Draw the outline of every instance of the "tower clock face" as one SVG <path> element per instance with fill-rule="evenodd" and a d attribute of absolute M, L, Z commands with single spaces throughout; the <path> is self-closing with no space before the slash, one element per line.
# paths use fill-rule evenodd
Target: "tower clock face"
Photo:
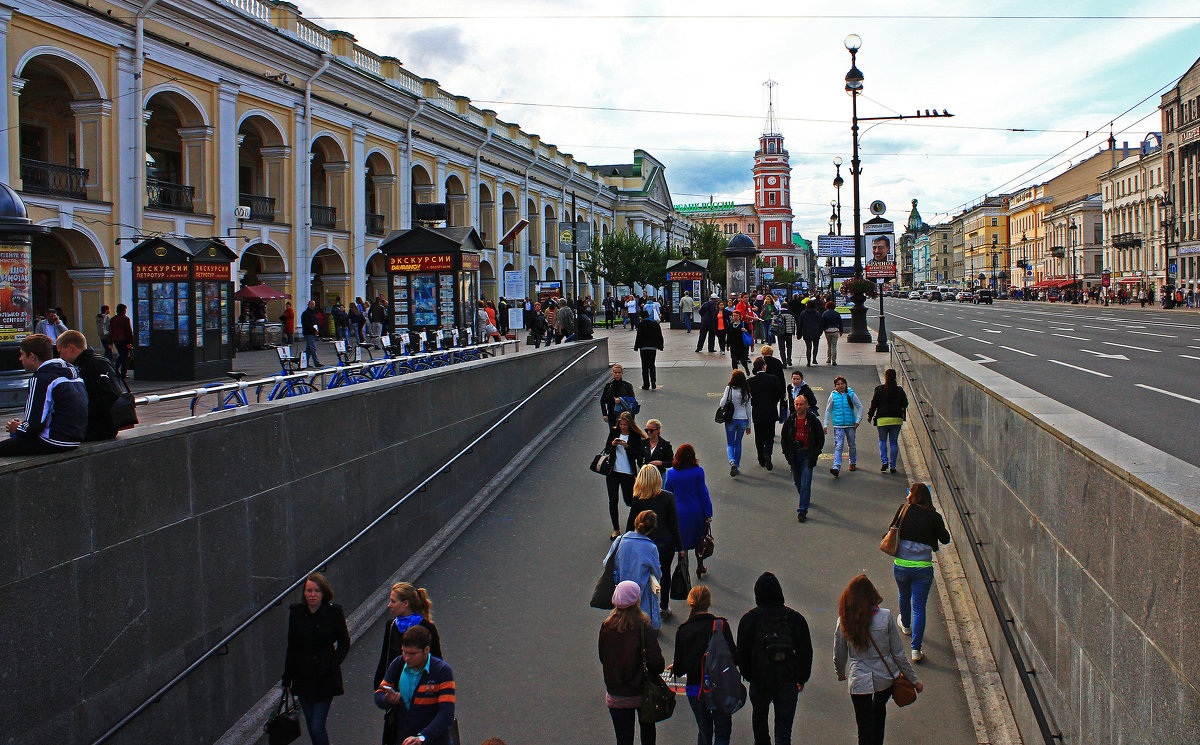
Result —
<path fill-rule="evenodd" d="M 769 176 L 766 180 L 767 184 L 770 185 L 775 185 L 777 182 L 777 178 L 774 176 Z"/>

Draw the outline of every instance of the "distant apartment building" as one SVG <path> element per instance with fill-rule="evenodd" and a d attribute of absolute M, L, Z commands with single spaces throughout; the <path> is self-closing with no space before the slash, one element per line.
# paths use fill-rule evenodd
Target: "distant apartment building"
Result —
<path fill-rule="evenodd" d="M 1009 228 L 1007 216 L 1009 195 L 988 196 L 978 203 L 970 207 L 962 214 L 964 283 L 968 286 L 991 287 L 1003 292 L 1007 288 L 1009 275 L 1008 264 L 1008 242 Z"/>
<path fill-rule="evenodd" d="M 1163 235 L 1168 273 L 1175 264 L 1179 282 L 1194 286 L 1200 279 L 1200 172 L 1200 58 L 1182 77 L 1177 85 L 1162 96 L 1160 105 L 1162 122 L 1163 179 L 1166 189 L 1166 200 L 1162 202 L 1163 212 L 1162 219 L 1167 221 L 1169 230 Z M 1163 281 L 1167 279 L 1167 272 L 1162 272 Z"/>
<path fill-rule="evenodd" d="M 1162 228 L 1163 202 L 1166 192 L 1164 186 L 1162 140 L 1160 133 L 1149 133 L 1134 153 L 1121 159 L 1114 168 L 1102 175 L 1100 180 L 1103 220 L 1103 266 L 1109 269 L 1111 285 L 1114 291 L 1122 287 L 1132 295 L 1144 288 L 1156 287 L 1164 282 L 1167 263 Z"/>

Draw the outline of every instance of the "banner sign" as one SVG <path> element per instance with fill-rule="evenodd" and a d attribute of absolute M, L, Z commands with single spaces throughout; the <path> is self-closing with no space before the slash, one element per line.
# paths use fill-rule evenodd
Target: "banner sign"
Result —
<path fill-rule="evenodd" d="M 476 254 L 462 253 L 462 270 L 476 270 L 480 269 L 481 263 L 480 256 Z"/>
<path fill-rule="evenodd" d="M 158 265 L 148 264 L 134 264 L 133 269 L 133 279 L 154 281 L 167 280 L 188 280 L 188 265 L 184 263 L 179 264 L 162 264 Z M 229 278 L 227 265 L 224 280 Z"/>
<path fill-rule="evenodd" d="M 897 277 L 896 266 L 894 227 L 893 223 L 877 218 L 863 225 L 864 255 L 867 261 L 865 268 L 865 277 L 891 279 Z"/>
<path fill-rule="evenodd" d="M 559 222 L 559 252 L 569 254 L 573 252 L 573 236 L 577 236 L 576 241 L 581 253 L 589 250 L 591 242 L 590 224 L 582 221 L 572 222 Z"/>
<path fill-rule="evenodd" d="M 817 252 L 817 257 L 853 257 L 855 254 L 855 240 L 854 236 L 835 236 L 819 235 L 817 239 L 818 241 Z"/>
<path fill-rule="evenodd" d="M 847 267 L 831 267 L 831 276 L 838 278 L 849 278 L 854 276 L 854 268 L 851 266 Z"/>
<path fill-rule="evenodd" d="M 510 270 L 503 273 L 503 297 L 511 299 L 523 299 L 527 297 L 526 273 L 522 271 L 514 271 Z"/>
<path fill-rule="evenodd" d="M 886 261 L 871 261 L 866 264 L 864 271 L 865 277 L 869 279 L 891 279 L 896 277 L 897 273 L 895 263 Z"/>
<path fill-rule="evenodd" d="M 682 281 L 687 280 L 700 280 L 704 277 L 702 272 L 688 271 L 681 271 L 677 272 L 668 272 L 668 280 L 678 280 Z"/>
<path fill-rule="evenodd" d="M 30 332 L 30 322 L 31 290 L 30 285 L 31 263 L 31 247 L 27 245 L 6 245 L 0 248 L 0 342 L 21 342 Z"/>
<path fill-rule="evenodd" d="M 450 270 L 452 266 L 452 256 L 448 254 L 438 254 L 436 255 L 399 256 L 389 256 L 388 267 L 388 272 L 419 272 L 443 270 Z"/>
<path fill-rule="evenodd" d="M 230 281 L 230 264 L 198 264 L 193 264 L 193 277 L 197 280 L 213 280 Z"/>

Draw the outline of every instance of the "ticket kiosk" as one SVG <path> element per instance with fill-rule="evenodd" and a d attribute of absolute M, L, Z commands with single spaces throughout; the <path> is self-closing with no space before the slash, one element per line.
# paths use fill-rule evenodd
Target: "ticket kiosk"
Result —
<path fill-rule="evenodd" d="M 485 246 L 473 227 L 440 228 L 419 226 L 410 229 L 394 231 L 380 244 L 379 249 L 386 259 L 389 308 L 395 333 L 409 332 L 413 337 L 434 338 L 431 333 L 471 330 L 473 340 L 480 340 L 482 329 L 477 326 L 476 304 L 480 296 L 480 256 Z"/>

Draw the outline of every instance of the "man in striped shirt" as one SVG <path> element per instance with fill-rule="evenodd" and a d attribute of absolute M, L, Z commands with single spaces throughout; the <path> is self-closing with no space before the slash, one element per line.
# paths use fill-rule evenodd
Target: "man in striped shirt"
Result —
<path fill-rule="evenodd" d="M 449 733 L 454 721 L 455 699 L 455 684 L 450 666 L 442 660 L 430 654 L 431 637 L 427 628 L 418 625 L 408 629 L 404 634 L 401 646 L 401 655 L 390 664 L 375 694 L 376 706 L 386 710 L 383 745 L 444 745 L 449 742 Z"/>
<path fill-rule="evenodd" d="M 34 455 L 61 452 L 78 447 L 84 438 L 88 417 L 88 401 L 85 386 L 76 369 L 62 359 L 54 358 L 54 344 L 45 334 L 31 334 L 20 342 L 19 359 L 24 369 L 32 375 L 23 419 L 12 419 L 6 426 L 9 437 L 0 441 L 0 456 Z"/>

